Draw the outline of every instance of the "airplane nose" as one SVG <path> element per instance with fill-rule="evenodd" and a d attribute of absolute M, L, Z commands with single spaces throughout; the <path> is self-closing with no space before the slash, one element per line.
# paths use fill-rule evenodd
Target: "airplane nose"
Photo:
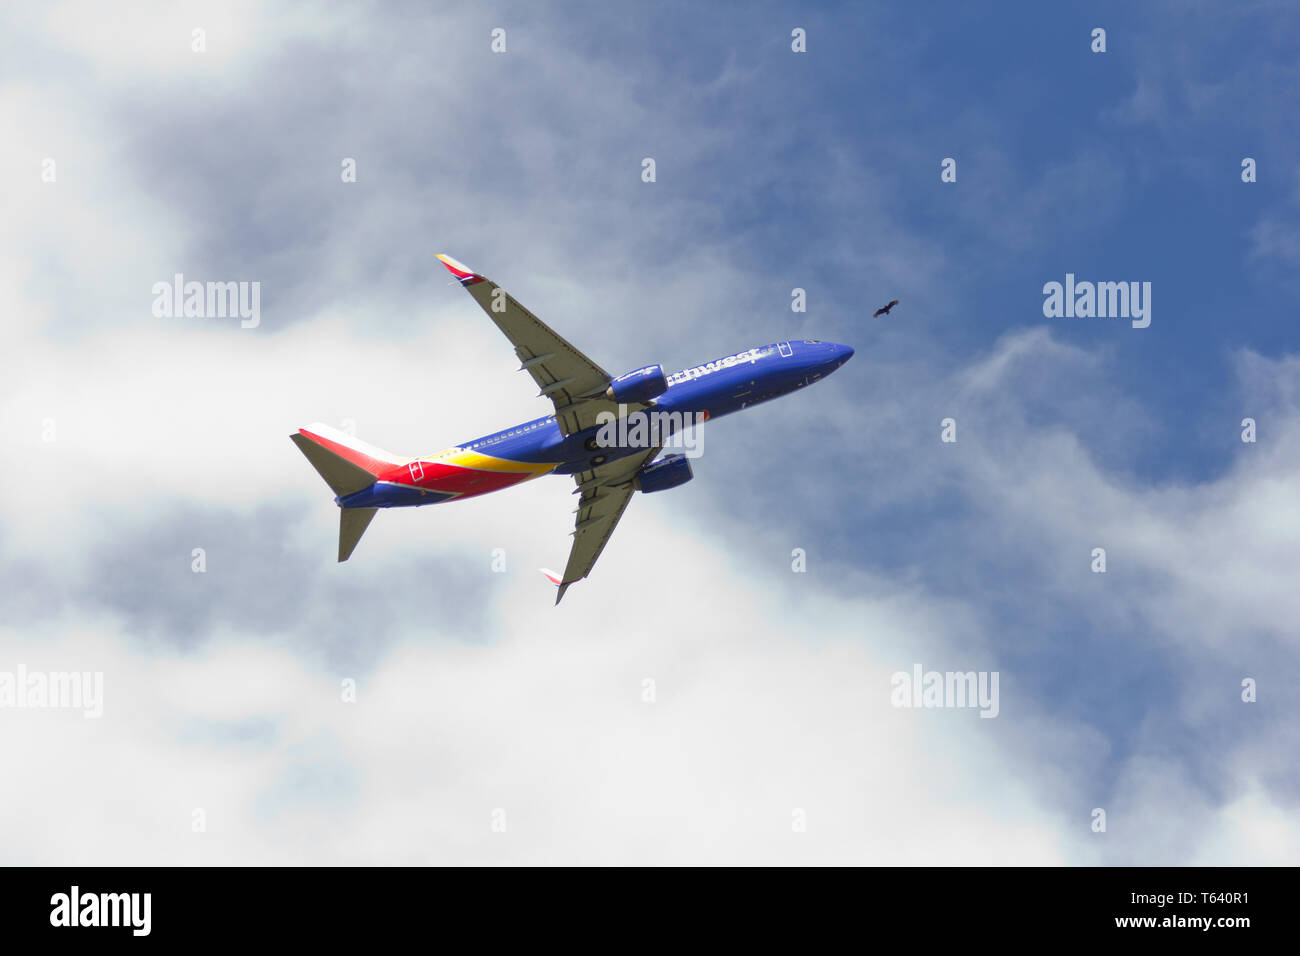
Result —
<path fill-rule="evenodd" d="M 823 374 L 828 374 L 838 369 L 853 356 L 854 352 L 852 347 L 840 344 L 827 342 L 821 344 L 821 360 L 818 364 Z"/>
<path fill-rule="evenodd" d="M 838 368 L 848 361 L 854 354 L 854 349 L 850 346 L 839 344 L 831 344 L 831 368 L 834 369 Z"/>

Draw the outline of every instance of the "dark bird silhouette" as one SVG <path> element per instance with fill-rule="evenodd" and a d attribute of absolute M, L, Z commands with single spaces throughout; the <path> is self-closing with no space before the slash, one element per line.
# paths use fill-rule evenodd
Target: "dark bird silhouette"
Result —
<path fill-rule="evenodd" d="M 873 317 L 878 317 L 882 315 L 888 315 L 891 309 L 898 304 L 898 300 L 892 300 L 885 306 L 877 310 L 873 315 Z"/>

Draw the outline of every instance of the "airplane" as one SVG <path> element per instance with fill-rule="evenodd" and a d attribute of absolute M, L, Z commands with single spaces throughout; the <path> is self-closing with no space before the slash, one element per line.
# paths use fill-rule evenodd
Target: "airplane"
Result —
<path fill-rule="evenodd" d="M 557 588 L 556 606 L 572 584 L 588 577 L 636 490 L 647 494 L 679 486 L 694 478 L 689 458 L 679 453 L 658 457 L 675 422 L 712 420 L 798 390 L 823 379 L 855 354 L 850 346 L 810 339 L 785 341 L 749 349 L 669 375 L 653 364 L 614 378 L 541 321 L 490 280 L 445 254 L 437 257 L 512 343 L 521 366 L 553 405 L 553 413 L 421 458 L 398 457 L 321 423 L 302 428 L 290 437 L 334 492 L 341 516 L 337 561 L 347 561 L 378 509 L 442 503 L 486 494 L 548 474 L 570 475 L 579 496 L 570 555 L 563 576 L 542 570 Z M 624 428 L 618 443 L 610 440 L 609 422 L 638 415 L 666 415 L 664 428 Z"/>

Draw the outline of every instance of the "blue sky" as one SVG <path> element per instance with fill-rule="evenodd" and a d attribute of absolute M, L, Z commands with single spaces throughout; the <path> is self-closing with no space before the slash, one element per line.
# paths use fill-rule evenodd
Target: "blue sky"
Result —
<path fill-rule="evenodd" d="M 0 842 L 13 862 L 517 862 L 1290 863 L 1298 850 L 1295 713 L 1300 399 L 1294 308 L 1300 252 L 1297 13 L 1284 4 L 753 5 L 745 8 L 397 4 L 329 13 L 251 4 L 173 5 L 114 15 L 88 4 L 6 13 L 0 110 L 16 144 L 2 159 L 9 220 L 0 286 L 11 342 L 0 367 L 0 420 L 17 453 L 0 478 L 0 668 L 103 669 L 105 716 L 0 710 L 0 747 L 30 773 L 0 796 Z M 612 372 L 659 361 L 672 370 L 784 338 L 815 337 L 854 345 L 856 358 L 818 388 L 711 425 L 693 483 L 634 503 L 593 575 L 556 608 L 536 568 L 564 561 L 571 497 L 559 478 L 457 505 L 379 517 L 349 564 L 333 563 L 337 519 L 326 491 L 285 436 L 319 419 L 400 454 L 425 454 L 544 412 L 497 332 L 431 258 L 444 251 L 482 271 Z M 1000 716 L 891 708 L 889 674 L 914 666 L 1001 673 Z M 151 287 L 178 272 L 199 280 L 261 282 L 261 324 L 153 316 Z M 1042 287 L 1065 278 L 1152 283 L 1152 322 L 1044 318 Z M 58 813 L 80 821 L 47 844 L 17 822 Z M 1093 547 L 1108 549 L 1107 574 L 1088 570 Z M 1240 701 L 1242 678 L 1259 680 L 1259 702 Z M 340 681 L 358 681 L 358 703 L 339 702 Z M 1258 443 L 1239 440 L 1245 416 L 1258 420 Z M 342 158 L 357 160 L 358 182 L 340 182 Z M 958 442 L 938 441 L 945 417 L 957 420 Z M 939 181 L 944 157 L 957 159 L 957 182 Z M 1091 831 L 1093 808 L 1107 809 L 1109 832 Z M 1092 28 L 1106 29 L 1107 52 L 1090 52 Z M 1240 181 L 1245 156 L 1258 161 L 1258 182 Z M 790 311 L 793 288 L 807 290 L 807 313 Z M 791 52 L 793 28 L 807 30 L 807 53 Z"/>

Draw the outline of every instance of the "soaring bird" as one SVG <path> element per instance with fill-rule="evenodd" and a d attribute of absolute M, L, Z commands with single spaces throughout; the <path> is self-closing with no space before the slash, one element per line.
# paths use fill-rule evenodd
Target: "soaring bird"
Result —
<path fill-rule="evenodd" d="M 877 310 L 873 315 L 873 317 L 877 317 L 889 314 L 891 309 L 898 304 L 898 300 L 892 300 L 885 306 Z"/>

